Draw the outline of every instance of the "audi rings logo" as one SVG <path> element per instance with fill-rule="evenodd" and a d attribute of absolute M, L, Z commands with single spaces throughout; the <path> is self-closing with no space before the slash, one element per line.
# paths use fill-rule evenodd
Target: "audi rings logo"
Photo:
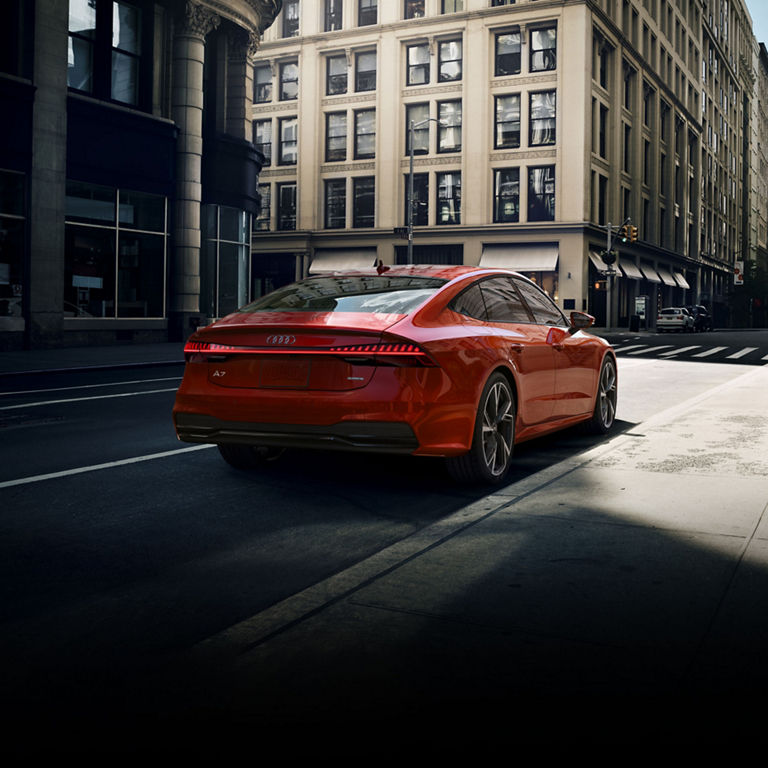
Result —
<path fill-rule="evenodd" d="M 268 345 L 272 345 L 287 346 L 292 345 L 296 343 L 296 337 L 292 335 L 275 334 L 268 336 L 266 340 Z"/>

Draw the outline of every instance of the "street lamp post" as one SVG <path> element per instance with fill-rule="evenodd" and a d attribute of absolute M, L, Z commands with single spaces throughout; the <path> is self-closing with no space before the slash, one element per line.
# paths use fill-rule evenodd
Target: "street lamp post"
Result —
<path fill-rule="evenodd" d="M 407 265 L 413 264 L 413 215 L 414 193 L 414 131 L 416 127 L 420 127 L 431 121 L 444 125 L 441 121 L 433 117 L 429 117 L 415 123 L 412 119 L 409 123 L 409 175 L 407 203 L 407 226 L 408 240 Z"/>

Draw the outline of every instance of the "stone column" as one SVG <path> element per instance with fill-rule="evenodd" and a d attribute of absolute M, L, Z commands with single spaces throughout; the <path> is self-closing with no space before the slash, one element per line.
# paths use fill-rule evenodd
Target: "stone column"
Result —
<path fill-rule="evenodd" d="M 32 142 L 32 164 L 30 182 L 30 258 L 29 283 L 24 290 L 29 293 L 29 314 L 25 331 L 25 345 L 31 348 L 53 347 L 61 345 L 63 338 L 63 308 L 65 261 L 65 210 L 67 119 L 67 20 L 68 6 L 65 0 L 35 4 L 35 22 L 34 80 L 36 89 L 33 111 Z"/>
<path fill-rule="evenodd" d="M 233 29 L 228 36 L 226 119 L 226 134 L 252 142 L 253 71 L 254 59 L 260 43 L 260 36 L 254 32 L 247 32 L 242 29 Z"/>
<path fill-rule="evenodd" d="M 170 339 L 184 340 L 194 329 L 199 321 L 202 180 L 201 176 L 203 107 L 203 73 L 206 35 L 220 24 L 220 17 L 209 9 L 195 2 L 187 0 L 185 14 L 174 36 L 173 55 L 172 116 L 179 130 L 177 145 L 177 196 L 175 206 L 172 300 L 169 322 Z"/>

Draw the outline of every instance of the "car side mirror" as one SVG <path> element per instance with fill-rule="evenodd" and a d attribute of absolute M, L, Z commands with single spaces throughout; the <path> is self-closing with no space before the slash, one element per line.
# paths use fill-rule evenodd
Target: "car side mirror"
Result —
<path fill-rule="evenodd" d="M 570 313 L 570 326 L 568 330 L 571 335 L 580 330 L 585 330 L 590 327 L 595 323 L 595 318 L 587 313 L 578 311 L 574 311 Z"/>

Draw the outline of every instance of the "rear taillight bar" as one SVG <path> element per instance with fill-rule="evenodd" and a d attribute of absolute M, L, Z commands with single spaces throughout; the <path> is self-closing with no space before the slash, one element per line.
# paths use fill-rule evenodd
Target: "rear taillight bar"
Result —
<path fill-rule="evenodd" d="M 387 342 L 363 344 L 339 345 L 324 348 L 280 347 L 248 347 L 196 341 L 188 341 L 184 348 L 185 361 L 190 362 L 205 362 L 209 359 L 213 359 L 238 355 L 278 355 L 282 354 L 319 355 L 329 355 L 341 357 L 350 362 L 403 366 L 421 366 L 432 367 L 437 365 L 428 354 L 418 345 L 408 342 Z"/>

